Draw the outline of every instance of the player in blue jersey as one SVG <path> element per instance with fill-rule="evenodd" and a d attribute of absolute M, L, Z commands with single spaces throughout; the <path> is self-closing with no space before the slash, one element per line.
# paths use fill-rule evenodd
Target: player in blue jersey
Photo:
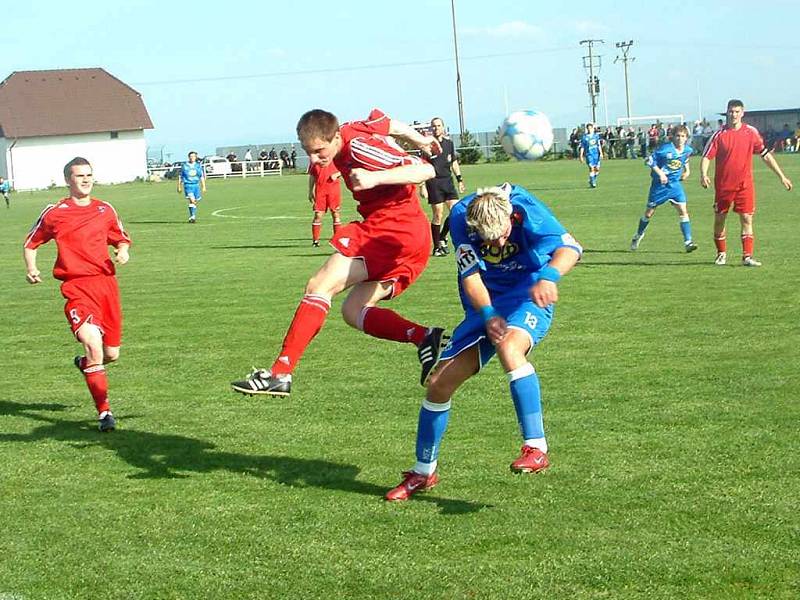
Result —
<path fill-rule="evenodd" d="M 510 391 L 523 439 L 521 455 L 510 465 L 513 472 L 541 472 L 549 466 L 542 416 L 539 379 L 526 354 L 546 335 L 552 321 L 554 304 L 558 299 L 557 283 L 579 260 L 583 249 L 542 203 L 523 188 L 505 183 L 500 187 L 484 189 L 466 197 L 452 208 L 450 226 L 459 276 L 459 290 L 466 317 L 455 330 L 431 378 L 419 415 L 415 467 L 403 474 L 403 481 L 385 495 L 388 501 L 404 501 L 415 493 L 429 489 L 438 483 L 437 460 L 440 444 L 446 429 L 453 393 L 497 354 L 510 383 Z"/>
<path fill-rule="evenodd" d="M 10 196 L 9 196 L 11 189 L 10 183 L 1 176 L 0 177 L 0 193 L 4 198 L 7 208 L 10 208 Z"/>
<path fill-rule="evenodd" d="M 195 223 L 196 217 L 197 202 L 202 199 L 202 195 L 206 190 L 206 182 L 205 173 L 202 164 L 197 161 L 197 153 L 193 151 L 188 153 L 188 161 L 183 164 L 178 178 L 177 189 L 178 193 L 183 192 L 188 201 L 189 217 L 189 223 Z"/>
<path fill-rule="evenodd" d="M 586 131 L 581 138 L 580 143 L 579 159 L 587 164 L 589 171 L 589 184 L 591 188 L 597 188 L 597 178 L 599 174 L 601 160 L 603 159 L 603 152 L 600 135 L 596 132 L 593 123 L 587 123 L 585 127 Z"/>
<path fill-rule="evenodd" d="M 657 207 L 667 202 L 673 203 L 678 213 L 686 252 L 692 252 L 698 248 L 692 239 L 690 220 L 687 209 L 687 199 L 681 182 L 690 176 L 689 158 L 694 151 L 688 143 L 688 128 L 684 125 L 678 125 L 673 129 L 672 140 L 661 145 L 644 162 L 651 170 L 651 184 L 646 209 L 639 222 L 638 229 L 631 242 L 630 250 L 637 250 L 653 215 Z"/>

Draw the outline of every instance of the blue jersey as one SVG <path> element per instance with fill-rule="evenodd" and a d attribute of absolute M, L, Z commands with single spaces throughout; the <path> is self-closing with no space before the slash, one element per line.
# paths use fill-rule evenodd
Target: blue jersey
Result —
<path fill-rule="evenodd" d="M 181 168 L 180 175 L 181 180 L 184 185 L 194 185 L 199 184 L 201 180 L 204 176 L 204 172 L 202 164 L 198 162 L 191 163 L 187 162 L 184 162 Z"/>
<path fill-rule="evenodd" d="M 11 188 L 8 180 L 4 180 L 0 185 L 0 193 L 5 194 L 9 193 Z"/>
<path fill-rule="evenodd" d="M 592 159 L 599 159 L 600 155 L 601 140 L 600 135 L 596 132 L 590 134 L 586 133 L 582 136 L 580 142 L 587 160 Z"/>
<path fill-rule="evenodd" d="M 557 220 L 547 207 L 522 187 L 514 185 L 511 189 L 510 200 L 513 208 L 511 233 L 507 242 L 501 250 L 482 240 L 476 232 L 468 229 L 466 221 L 467 208 L 477 195 L 471 194 L 463 199 L 453 207 L 450 216 L 450 229 L 456 252 L 456 257 L 459 273 L 459 287 L 463 306 L 467 312 L 473 311 L 461 288 L 461 279 L 479 271 L 483 282 L 489 292 L 493 302 L 512 297 L 527 297 L 530 288 L 539 278 L 539 271 L 548 264 L 557 248 L 570 247 L 580 254 L 582 250 L 580 245 Z"/>
<path fill-rule="evenodd" d="M 689 144 L 685 144 L 683 150 L 679 152 L 672 142 L 666 142 L 659 147 L 646 159 L 645 164 L 651 169 L 655 166 L 662 170 L 667 176 L 669 184 L 679 182 L 687 162 L 693 151 Z M 660 178 L 653 170 L 651 173 L 654 184 L 660 183 Z"/>

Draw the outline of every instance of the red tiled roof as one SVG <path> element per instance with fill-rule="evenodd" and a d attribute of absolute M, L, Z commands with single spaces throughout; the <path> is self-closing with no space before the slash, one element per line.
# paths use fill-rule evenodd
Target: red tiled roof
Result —
<path fill-rule="evenodd" d="M 0 83 L 0 137 L 16 138 L 146 129 L 152 129 L 153 125 L 139 93 L 101 68 L 71 69 L 14 72 Z"/>

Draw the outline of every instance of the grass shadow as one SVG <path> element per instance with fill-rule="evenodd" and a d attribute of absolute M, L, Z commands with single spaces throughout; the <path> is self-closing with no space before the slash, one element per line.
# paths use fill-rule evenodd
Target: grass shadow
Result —
<path fill-rule="evenodd" d="M 218 451 L 212 442 L 180 435 L 163 434 L 124 428 L 104 434 L 85 421 L 60 419 L 44 413 L 62 412 L 69 407 L 58 404 L 28 404 L 0 400 L 0 414 L 27 418 L 42 424 L 25 433 L 0 433 L 0 442 L 35 443 L 45 440 L 57 440 L 75 448 L 100 447 L 115 453 L 117 457 L 137 470 L 130 479 L 178 479 L 197 474 L 225 471 L 271 480 L 279 484 L 295 487 L 311 487 L 366 495 L 380 499 L 386 491 L 385 487 L 358 480 L 360 468 L 355 465 L 324 460 L 297 458 L 286 456 L 254 455 Z M 425 493 L 416 500 L 435 504 L 442 514 L 451 515 L 473 513 L 490 506 L 485 504 L 444 498 Z M 124 424 L 126 415 L 118 415 Z"/>

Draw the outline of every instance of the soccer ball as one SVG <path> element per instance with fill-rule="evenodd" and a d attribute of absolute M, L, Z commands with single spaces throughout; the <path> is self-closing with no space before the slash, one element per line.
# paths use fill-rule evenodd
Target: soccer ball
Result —
<path fill-rule="evenodd" d="M 540 158 L 551 148 L 554 138 L 552 127 L 548 118 L 545 114 L 534 110 L 515 111 L 507 117 L 501 125 L 499 135 L 501 144 L 505 152 L 520 160 L 536 160 Z"/>

